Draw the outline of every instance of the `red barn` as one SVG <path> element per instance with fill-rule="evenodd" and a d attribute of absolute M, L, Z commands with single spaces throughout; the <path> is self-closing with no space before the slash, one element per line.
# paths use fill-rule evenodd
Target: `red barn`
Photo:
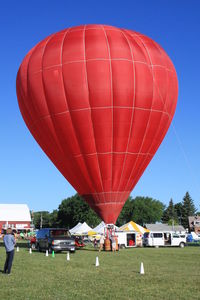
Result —
<path fill-rule="evenodd" d="M 9 227 L 18 230 L 29 229 L 31 224 L 31 220 L 30 211 L 27 205 L 25 204 L 0 204 L 0 233 L 2 229 L 6 229 Z"/>

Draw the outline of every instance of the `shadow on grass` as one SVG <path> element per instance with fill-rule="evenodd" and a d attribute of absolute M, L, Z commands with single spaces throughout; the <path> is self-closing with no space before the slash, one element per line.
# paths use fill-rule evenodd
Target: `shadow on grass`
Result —
<path fill-rule="evenodd" d="M 82 251 L 89 251 L 93 252 L 95 252 L 93 251 L 98 252 L 98 249 L 92 248 L 78 248 L 80 249 L 75 249 L 79 251 L 79 250 Z"/>
<path fill-rule="evenodd" d="M 25 248 L 29 248 L 28 245 L 28 241 L 26 242 L 27 241 L 23 242 L 17 241 L 16 243 L 16 247 Z"/>

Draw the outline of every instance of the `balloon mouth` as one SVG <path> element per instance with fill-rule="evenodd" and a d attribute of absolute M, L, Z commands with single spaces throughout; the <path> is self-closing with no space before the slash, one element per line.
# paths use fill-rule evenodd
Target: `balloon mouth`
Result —
<path fill-rule="evenodd" d="M 124 205 L 130 194 L 130 191 L 126 191 L 124 192 L 105 192 L 90 194 L 83 194 L 81 195 L 84 199 L 89 205 L 99 216 L 106 224 L 115 224 L 120 213 L 122 208 Z"/>

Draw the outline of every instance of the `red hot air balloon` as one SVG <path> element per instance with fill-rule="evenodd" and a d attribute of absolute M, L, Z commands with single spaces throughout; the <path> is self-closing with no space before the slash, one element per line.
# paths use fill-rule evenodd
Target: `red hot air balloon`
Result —
<path fill-rule="evenodd" d="M 27 55 L 20 66 L 17 77 L 17 95 L 21 112 L 27 126 L 38 143 L 57 168 L 70 183 L 106 223 L 115 223 L 118 216 L 125 202 L 161 143 L 171 123 L 176 107 L 178 92 L 177 78 L 174 66 L 165 52 L 158 44 L 148 37 L 136 32 L 110 26 L 94 25 L 88 25 L 69 28 L 51 35 L 36 45 Z"/>

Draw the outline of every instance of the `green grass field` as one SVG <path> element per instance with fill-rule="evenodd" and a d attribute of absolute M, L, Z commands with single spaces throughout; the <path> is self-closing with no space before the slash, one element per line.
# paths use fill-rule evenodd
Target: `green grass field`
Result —
<path fill-rule="evenodd" d="M 4 300 L 9 299 L 45 299 L 92 299 L 140 299 L 144 300 L 157 299 L 161 300 L 168 299 L 200 299 L 200 247 L 185 247 L 184 249 L 176 248 L 145 248 L 123 249 L 116 253 L 104 252 L 100 253 L 92 248 L 76 251 L 76 253 L 70 255 L 70 261 L 66 260 L 66 253 L 55 254 L 55 258 L 45 256 L 45 253 L 40 253 L 36 251 L 29 255 L 28 248 L 20 248 L 19 252 L 15 252 L 15 256 L 11 275 L 9 276 L 0 273 L 0 299 Z M 5 251 L 3 247 L 0 247 L 0 269 L 3 269 L 5 258 Z M 141 262 L 144 262 L 144 275 L 139 274 Z M 100 267 L 95 267 L 96 256 L 99 256 Z"/>

